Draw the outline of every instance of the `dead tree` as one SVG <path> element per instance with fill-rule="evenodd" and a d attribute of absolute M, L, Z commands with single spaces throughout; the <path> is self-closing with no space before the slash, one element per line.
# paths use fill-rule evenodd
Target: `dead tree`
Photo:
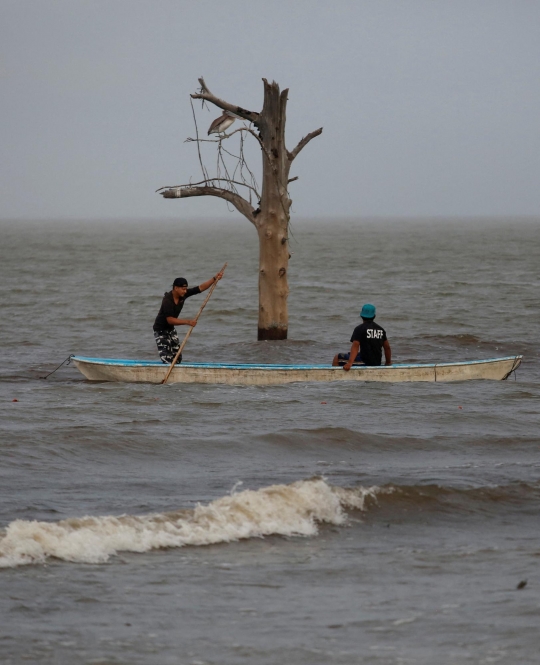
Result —
<path fill-rule="evenodd" d="M 286 110 L 288 88 L 280 92 L 278 84 L 264 79 L 264 102 L 261 112 L 253 112 L 220 99 L 210 92 L 204 81 L 200 78 L 201 91 L 190 96 L 194 99 L 202 99 L 252 124 L 220 137 L 219 142 L 237 132 L 244 132 L 254 137 L 258 141 L 262 155 L 262 187 L 260 195 L 253 187 L 258 199 L 258 208 L 254 207 L 251 201 L 240 195 L 234 181 L 228 174 L 226 178 L 210 178 L 201 161 L 204 178 L 202 182 L 158 189 L 165 198 L 182 198 L 198 196 L 215 196 L 228 201 L 255 226 L 259 237 L 259 299 L 258 340 L 282 340 L 287 338 L 288 326 L 288 315 L 287 300 L 289 292 L 287 274 L 290 255 L 288 243 L 291 201 L 288 189 L 289 183 L 298 178 L 289 178 L 290 169 L 294 160 L 309 141 L 323 132 L 320 128 L 306 135 L 291 152 L 286 149 L 285 138 Z M 247 186 L 245 181 L 236 183 Z"/>

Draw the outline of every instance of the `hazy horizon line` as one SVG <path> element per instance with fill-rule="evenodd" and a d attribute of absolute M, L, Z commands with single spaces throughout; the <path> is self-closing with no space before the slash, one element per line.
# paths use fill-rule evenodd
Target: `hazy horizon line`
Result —
<path fill-rule="evenodd" d="M 322 216 L 295 216 L 291 218 L 291 224 L 302 222 L 324 223 L 329 221 L 338 222 L 376 222 L 380 221 L 395 222 L 408 222 L 429 221 L 438 222 L 461 221 L 510 221 L 514 222 L 527 221 L 540 221 L 540 213 L 533 215 L 514 214 L 496 215 L 412 215 L 391 216 L 383 215 L 366 215 L 354 216 L 350 215 Z M 204 224 L 225 222 L 236 224 L 243 224 L 250 221 L 239 216 L 230 217 L 224 216 L 197 216 L 181 218 L 175 217 L 142 217 L 122 216 L 100 217 L 85 217 L 59 216 L 57 217 L 0 217 L 0 224 L 7 223 L 41 223 L 62 222 L 89 223 L 118 222 L 123 223 L 200 223 Z"/>

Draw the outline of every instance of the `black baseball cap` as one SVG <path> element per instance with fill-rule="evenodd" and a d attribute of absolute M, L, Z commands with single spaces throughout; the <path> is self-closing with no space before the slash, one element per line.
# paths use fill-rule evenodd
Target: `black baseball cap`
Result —
<path fill-rule="evenodd" d="M 179 277 L 175 279 L 173 283 L 173 287 L 187 287 L 188 283 L 186 279 L 182 277 Z"/>

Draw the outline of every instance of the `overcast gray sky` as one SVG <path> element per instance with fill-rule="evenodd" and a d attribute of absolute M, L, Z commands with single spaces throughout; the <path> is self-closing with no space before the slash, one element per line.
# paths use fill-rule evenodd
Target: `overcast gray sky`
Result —
<path fill-rule="evenodd" d="M 256 111 L 262 107 L 262 76 L 289 88 L 287 137 L 290 150 L 309 131 L 323 125 L 324 133 L 308 145 L 296 161 L 292 174 L 301 178 L 291 185 L 294 212 L 300 216 L 405 216 L 540 215 L 540 3 L 536 0 L 266 0 L 0 0 L 0 76 L 2 117 L 0 127 L 0 218 L 57 218 L 239 216 L 218 199 L 164 200 L 153 191 L 158 187 L 200 179 L 195 145 L 182 142 L 194 133 L 189 94 L 197 89 L 200 75 L 216 95 Z M 220 111 L 207 112 L 196 105 L 203 132 Z"/>

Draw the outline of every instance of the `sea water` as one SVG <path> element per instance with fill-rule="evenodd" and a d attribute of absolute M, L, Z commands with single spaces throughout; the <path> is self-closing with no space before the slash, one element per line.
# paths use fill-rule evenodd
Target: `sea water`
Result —
<path fill-rule="evenodd" d="M 222 221 L 1 222 L 0 229 L 1 322 L 0 327 L 0 663 L 265 664 L 538 663 L 540 617 L 540 365 L 539 360 L 540 220 L 304 220 L 292 223 L 288 342 L 257 342 L 257 236 L 250 224 L 239 222 Z M 70 355 L 157 359 L 151 324 L 174 277 L 186 276 L 191 286 L 212 277 L 226 260 L 229 267 L 188 342 L 183 358 L 195 361 L 323 363 L 348 348 L 362 303 L 374 302 L 391 344 L 395 362 L 447 362 L 523 354 L 523 365 L 507 381 L 440 384 L 292 384 L 280 386 L 166 385 L 89 383 L 70 365 L 42 379 Z M 195 315 L 203 298 L 188 299 L 182 315 Z"/>

